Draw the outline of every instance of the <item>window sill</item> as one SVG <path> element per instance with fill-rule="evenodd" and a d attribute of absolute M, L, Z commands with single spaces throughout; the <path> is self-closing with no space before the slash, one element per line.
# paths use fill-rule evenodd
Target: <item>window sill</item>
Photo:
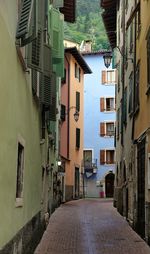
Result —
<path fill-rule="evenodd" d="M 23 207 L 23 198 L 16 198 L 15 206 L 16 208 L 19 207 Z"/>

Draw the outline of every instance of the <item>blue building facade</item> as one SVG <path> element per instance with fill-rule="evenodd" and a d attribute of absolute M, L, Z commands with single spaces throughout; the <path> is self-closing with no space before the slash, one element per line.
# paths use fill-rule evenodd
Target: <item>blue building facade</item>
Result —
<path fill-rule="evenodd" d="M 104 52 L 91 52 L 89 53 L 83 53 L 84 58 L 87 63 L 92 71 L 92 75 L 85 76 L 84 87 L 84 152 L 83 157 L 84 179 L 84 184 L 85 196 L 92 197 L 113 197 L 114 180 L 115 160 L 115 149 L 114 145 L 115 125 L 116 116 L 115 107 L 115 92 L 116 76 L 116 72 L 111 66 L 107 69 L 104 64 L 103 56 Z"/>

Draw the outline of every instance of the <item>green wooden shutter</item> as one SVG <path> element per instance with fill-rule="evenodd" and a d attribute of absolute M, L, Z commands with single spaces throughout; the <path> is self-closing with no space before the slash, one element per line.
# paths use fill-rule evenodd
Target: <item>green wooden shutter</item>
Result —
<path fill-rule="evenodd" d="M 64 121 L 65 121 L 66 117 L 66 106 L 62 104 L 61 105 L 61 120 Z"/>
<path fill-rule="evenodd" d="M 79 113 L 80 109 L 80 93 L 78 92 L 76 92 L 76 109 Z"/>
<path fill-rule="evenodd" d="M 36 38 L 37 32 L 37 1 L 35 0 L 23 0 L 21 13 L 20 18 L 18 24 L 16 35 L 17 40 L 18 39 L 21 39 L 21 46 L 23 46 L 29 43 L 35 38 Z"/>
<path fill-rule="evenodd" d="M 43 40 L 44 22 L 44 18 L 45 12 L 44 5 L 42 0 L 36 0 L 37 5 L 38 21 L 38 30 L 36 39 L 33 40 L 28 46 L 27 64 L 28 67 L 39 71 L 42 72 L 42 68 L 43 62 L 42 63 L 43 53 Z M 33 28 L 34 30 L 34 27 Z"/>
<path fill-rule="evenodd" d="M 49 120 L 54 121 L 56 121 L 56 89 L 57 81 L 55 73 L 52 73 L 52 94 L 51 99 L 52 99 L 49 112 Z"/>
<path fill-rule="evenodd" d="M 80 146 L 80 129 L 78 128 L 76 128 L 76 148 L 78 148 L 79 150 Z"/>
<path fill-rule="evenodd" d="M 32 79 L 31 77 L 32 83 L 32 87 L 33 95 L 36 95 L 37 93 L 37 86 L 38 78 L 37 71 L 36 70 L 32 70 Z"/>
<path fill-rule="evenodd" d="M 43 45 L 42 38 L 42 31 L 40 30 L 38 31 L 38 35 L 37 37 L 33 42 L 28 45 L 28 50 L 27 65 L 29 68 L 34 69 L 40 71 L 42 71 L 42 43 Z"/>
<path fill-rule="evenodd" d="M 40 77 L 41 77 L 40 80 L 40 103 L 46 107 L 44 107 L 46 112 L 47 111 L 48 111 L 50 107 L 51 101 L 51 83 L 52 83 L 50 74 L 48 75 L 47 73 L 47 75 L 42 73 Z"/>

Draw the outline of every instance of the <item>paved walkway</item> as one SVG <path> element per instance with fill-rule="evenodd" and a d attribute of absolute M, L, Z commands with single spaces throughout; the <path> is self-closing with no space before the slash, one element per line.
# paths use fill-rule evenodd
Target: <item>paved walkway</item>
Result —
<path fill-rule="evenodd" d="M 83 200 L 72 201 L 67 203 L 58 208 L 51 217 L 49 224 L 41 241 L 34 254 L 150 254 L 150 249 L 144 241 L 133 231 L 125 220 L 118 214 L 116 210 L 112 205 L 112 201 L 103 199 L 87 199 Z"/>

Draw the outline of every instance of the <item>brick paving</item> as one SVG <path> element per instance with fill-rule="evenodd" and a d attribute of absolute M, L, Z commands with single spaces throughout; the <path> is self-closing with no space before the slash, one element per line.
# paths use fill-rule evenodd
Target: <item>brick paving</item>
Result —
<path fill-rule="evenodd" d="M 54 212 L 50 219 L 49 224 L 40 243 L 36 249 L 35 254 L 150 254 L 150 249 L 148 245 L 133 231 L 126 221 L 116 210 L 113 206 L 111 200 L 101 199 L 86 199 L 84 200 L 78 200 L 69 202 L 63 205 Z"/>

